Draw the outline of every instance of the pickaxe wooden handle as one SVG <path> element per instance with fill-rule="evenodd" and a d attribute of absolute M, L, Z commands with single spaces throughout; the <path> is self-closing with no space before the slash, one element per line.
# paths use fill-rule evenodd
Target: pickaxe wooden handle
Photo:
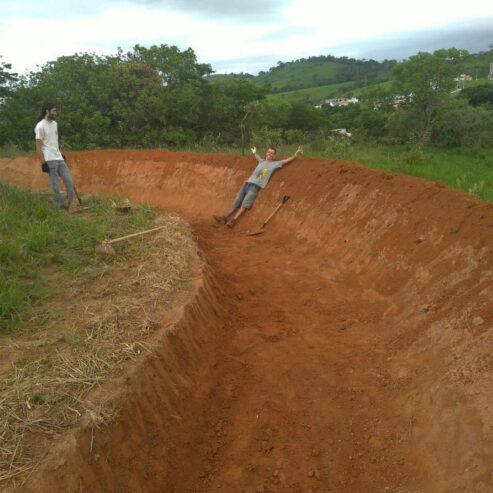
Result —
<path fill-rule="evenodd" d="M 261 227 L 262 230 L 267 224 L 270 220 L 277 212 L 290 198 L 289 196 L 285 195 L 282 200 L 268 217 L 264 222 Z"/>
<path fill-rule="evenodd" d="M 79 194 L 77 189 L 74 183 L 73 182 L 73 187 L 74 191 L 80 206 L 83 203 L 80 195 Z M 64 161 L 68 168 L 68 164 L 67 161 L 66 156 L 62 154 L 63 159 Z"/>
<path fill-rule="evenodd" d="M 246 233 L 249 236 L 255 236 L 264 233 L 264 229 L 267 224 L 270 220 L 282 206 L 282 205 L 286 203 L 290 198 L 289 196 L 285 195 L 282 200 L 264 222 L 260 228 L 256 231 L 254 232 L 249 229 Z"/>
<path fill-rule="evenodd" d="M 83 203 L 81 198 L 75 185 L 74 183 L 73 186 L 74 192 L 80 205 L 82 205 L 82 203 Z"/>
<path fill-rule="evenodd" d="M 134 233 L 121 237 L 110 240 L 104 240 L 104 243 L 109 244 L 118 242 L 129 238 L 138 236 L 153 232 L 162 229 L 166 227 L 167 226 L 160 226 L 155 228 L 135 233 Z"/>

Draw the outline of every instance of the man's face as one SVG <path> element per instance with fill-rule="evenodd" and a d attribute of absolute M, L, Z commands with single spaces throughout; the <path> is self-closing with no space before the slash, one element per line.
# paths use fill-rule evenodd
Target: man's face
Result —
<path fill-rule="evenodd" d="M 266 160 L 269 161 L 273 161 L 276 155 L 276 151 L 274 149 L 268 148 L 266 154 Z"/>
<path fill-rule="evenodd" d="M 57 115 L 57 111 L 56 107 L 51 108 L 53 109 L 47 111 L 46 114 L 47 119 L 51 120 L 55 120 Z"/>

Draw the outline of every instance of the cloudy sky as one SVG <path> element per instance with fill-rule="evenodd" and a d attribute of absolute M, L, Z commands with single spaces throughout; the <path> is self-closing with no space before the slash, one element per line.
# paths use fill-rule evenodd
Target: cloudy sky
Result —
<path fill-rule="evenodd" d="M 192 47 L 201 63 L 210 63 L 217 73 L 246 72 L 254 74 L 275 65 L 278 60 L 287 61 L 313 55 L 332 55 L 379 59 L 390 58 L 401 59 L 420 51 L 430 51 L 444 47 L 466 48 L 473 52 L 484 51 L 493 40 L 493 0 L 469 0 L 456 6 L 449 0 L 370 0 L 336 1 L 320 0 L 35 0 L 0 0 L 0 53 L 3 62 L 11 63 L 16 71 L 22 73 L 57 57 L 78 52 L 114 53 L 119 46 L 126 50 L 138 43 L 145 46 L 153 44 L 173 44 L 183 50 Z"/>

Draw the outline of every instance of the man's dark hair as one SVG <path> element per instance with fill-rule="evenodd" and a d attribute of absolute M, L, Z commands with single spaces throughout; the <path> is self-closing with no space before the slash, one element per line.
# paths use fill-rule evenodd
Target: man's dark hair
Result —
<path fill-rule="evenodd" d="M 269 146 L 268 149 L 270 149 L 274 150 L 275 153 L 277 153 L 277 149 L 275 147 L 271 146 Z"/>
<path fill-rule="evenodd" d="M 48 102 L 47 102 L 43 104 L 41 110 L 41 119 L 44 119 L 46 112 L 52 110 L 56 105 L 52 103 Z"/>

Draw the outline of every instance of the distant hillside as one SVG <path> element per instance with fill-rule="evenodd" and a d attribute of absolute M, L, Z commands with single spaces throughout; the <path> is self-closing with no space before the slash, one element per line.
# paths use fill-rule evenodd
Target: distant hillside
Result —
<path fill-rule="evenodd" d="M 384 88 L 389 88 L 393 68 L 397 62 L 393 60 L 386 60 L 379 62 L 372 60 L 359 60 L 346 57 L 336 57 L 328 55 L 311 57 L 288 62 L 278 62 L 276 66 L 265 72 L 260 72 L 257 77 L 250 74 L 217 74 L 210 76 L 210 80 L 218 82 L 230 78 L 249 79 L 253 84 L 263 85 L 269 88 L 268 97 L 288 101 L 307 101 L 315 104 L 329 98 L 349 95 L 362 96 L 370 89 L 379 87 Z M 474 78 L 486 78 L 489 71 L 490 62 L 493 62 L 493 50 L 476 54 L 471 54 L 465 58 L 461 72 L 470 75 Z"/>
<path fill-rule="evenodd" d="M 324 56 L 311 57 L 290 62 L 278 62 L 276 67 L 272 67 L 266 72 L 261 72 L 252 80 L 254 83 L 270 85 L 272 93 L 276 93 L 349 82 L 362 86 L 388 80 L 393 67 L 397 62 L 392 60 L 380 62 L 372 60 L 360 60 L 344 57 L 339 58 L 330 55 Z"/>

